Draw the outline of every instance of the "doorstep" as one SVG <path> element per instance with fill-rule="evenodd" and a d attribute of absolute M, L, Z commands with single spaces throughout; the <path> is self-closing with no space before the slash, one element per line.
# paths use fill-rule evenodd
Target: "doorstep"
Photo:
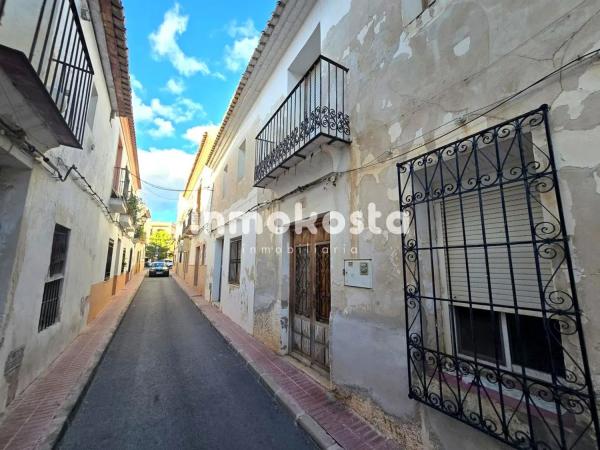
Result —
<path fill-rule="evenodd" d="M 0 427 L 0 449 L 51 449 L 59 440 L 75 410 L 78 403 L 92 378 L 93 374 L 130 304 L 144 279 L 145 271 L 133 276 L 130 281 L 103 310 L 93 322 L 89 323 L 42 374 L 36 379 L 13 401 L 4 414 Z"/>
<path fill-rule="evenodd" d="M 371 425 L 342 402 L 336 399 L 327 387 L 289 361 L 289 357 L 278 355 L 258 340 L 246 332 L 218 309 L 198 295 L 176 274 L 172 277 L 233 349 L 246 360 L 248 366 L 257 376 L 261 382 L 289 412 L 294 418 L 297 424 L 307 431 L 321 448 L 330 449 L 399 449 L 398 443 L 384 437 Z"/>
<path fill-rule="evenodd" d="M 282 356 L 284 360 L 303 372 L 319 384 L 328 391 L 332 391 L 336 388 L 331 382 L 330 378 L 326 376 L 321 372 L 305 364 L 301 361 L 292 355 L 287 354 Z"/>

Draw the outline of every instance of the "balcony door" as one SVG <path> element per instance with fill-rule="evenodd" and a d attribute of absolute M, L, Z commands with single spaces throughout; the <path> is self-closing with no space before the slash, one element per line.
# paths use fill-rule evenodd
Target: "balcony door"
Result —
<path fill-rule="evenodd" d="M 309 230 L 305 229 L 299 234 L 291 231 L 291 246 L 292 252 L 290 260 L 291 267 L 290 288 L 291 306 L 290 310 L 292 327 L 291 333 L 292 343 L 292 354 L 310 365 L 329 371 L 329 318 L 331 306 L 330 284 L 330 235 L 319 223 L 316 234 L 312 234 Z"/>
<path fill-rule="evenodd" d="M 199 268 L 200 264 L 200 255 L 201 247 L 197 245 L 195 253 L 194 274 L 194 286 L 197 287 L 198 285 Z"/>

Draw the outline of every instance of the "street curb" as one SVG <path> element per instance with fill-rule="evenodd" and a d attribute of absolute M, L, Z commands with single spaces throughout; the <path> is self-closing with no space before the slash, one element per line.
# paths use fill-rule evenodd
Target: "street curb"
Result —
<path fill-rule="evenodd" d="M 343 449 L 334 438 L 287 393 L 283 390 L 271 376 L 261 370 L 252 359 L 252 358 L 243 351 L 235 347 L 229 338 L 223 334 L 212 320 L 205 315 L 200 307 L 187 292 L 182 280 L 174 274 L 172 278 L 192 303 L 207 320 L 233 351 L 245 360 L 247 366 L 260 383 L 284 408 L 289 415 L 293 418 L 295 423 L 306 432 L 321 449 L 330 450 L 341 450 Z"/>
<path fill-rule="evenodd" d="M 121 324 L 124 317 L 137 294 L 144 280 L 145 274 L 142 280 L 132 293 L 126 305 L 120 313 L 115 324 L 109 331 L 107 338 L 101 344 L 94 354 L 89 365 L 84 371 L 80 377 L 77 384 L 71 391 L 64 403 L 60 406 L 49 427 L 48 433 L 44 439 L 40 442 L 37 448 L 43 450 L 52 450 L 64 435 L 78 410 L 85 395 L 95 376 L 97 369 L 102 361 L 111 342 Z"/>

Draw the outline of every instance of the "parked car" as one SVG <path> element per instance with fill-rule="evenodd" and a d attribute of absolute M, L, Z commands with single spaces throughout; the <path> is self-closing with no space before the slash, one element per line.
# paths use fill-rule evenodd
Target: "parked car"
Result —
<path fill-rule="evenodd" d="M 169 259 L 165 259 L 164 261 L 169 269 L 173 268 L 173 261 Z"/>
<path fill-rule="evenodd" d="M 169 276 L 169 268 L 167 264 L 163 261 L 158 261 L 153 263 L 150 267 L 149 274 L 150 277 L 159 276 Z"/>

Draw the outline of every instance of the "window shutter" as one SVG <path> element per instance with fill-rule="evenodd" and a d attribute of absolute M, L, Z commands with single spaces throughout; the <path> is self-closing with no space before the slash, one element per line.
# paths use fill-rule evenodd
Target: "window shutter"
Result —
<path fill-rule="evenodd" d="M 540 309 L 540 296 L 533 244 L 525 191 L 522 186 L 504 187 L 504 201 L 506 206 L 508 235 L 507 237 L 502 209 L 501 189 L 493 189 L 482 191 L 483 219 L 485 226 L 492 301 L 495 306 L 514 306 L 515 296 L 519 306 Z M 448 198 L 445 202 L 445 216 L 442 208 L 442 219 L 445 220 L 447 236 L 440 236 L 443 243 L 447 237 L 449 273 L 450 278 L 447 283 L 448 290 L 454 300 L 469 302 L 469 287 L 472 302 L 489 305 L 490 300 L 482 229 L 481 208 L 477 192 L 462 195 L 462 216 L 459 197 Z M 531 208 L 535 223 L 541 223 L 543 213 L 540 204 L 531 197 Z M 551 268 L 549 262 L 540 259 L 543 287 L 549 277 Z M 509 248 L 512 261 L 514 284 L 514 294 L 511 279 Z"/>

